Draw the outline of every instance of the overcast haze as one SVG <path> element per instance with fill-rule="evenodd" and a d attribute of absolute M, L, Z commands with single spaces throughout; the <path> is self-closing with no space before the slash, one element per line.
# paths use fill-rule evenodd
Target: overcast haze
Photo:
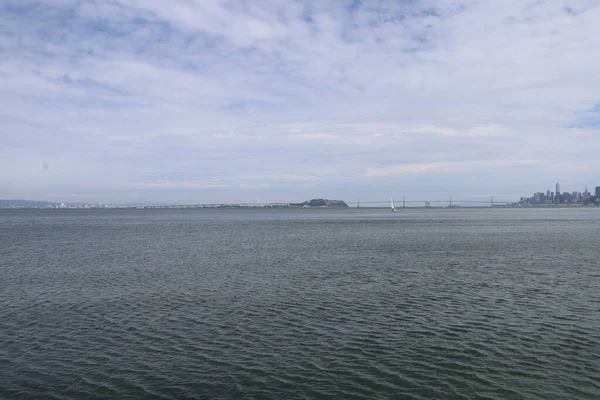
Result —
<path fill-rule="evenodd" d="M 0 198 L 129 203 L 155 201 L 184 203 L 254 201 L 301 201 L 314 197 L 349 200 L 380 200 L 392 196 L 412 198 L 502 198 L 513 201 L 536 190 L 553 189 L 557 180 L 565 192 L 600 185 L 600 0 L 379 1 L 323 1 L 61 0 L 49 1 L 3 0 L 0 4 Z"/>

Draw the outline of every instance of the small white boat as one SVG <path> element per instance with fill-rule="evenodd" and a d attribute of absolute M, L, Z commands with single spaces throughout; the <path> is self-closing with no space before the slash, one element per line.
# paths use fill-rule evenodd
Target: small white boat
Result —
<path fill-rule="evenodd" d="M 391 212 L 396 212 L 396 209 L 394 203 L 393 198 L 391 198 Z"/>

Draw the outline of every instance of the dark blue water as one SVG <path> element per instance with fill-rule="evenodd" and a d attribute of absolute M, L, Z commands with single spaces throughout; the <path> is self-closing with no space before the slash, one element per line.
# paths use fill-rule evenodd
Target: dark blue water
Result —
<path fill-rule="evenodd" d="M 0 398 L 108 399 L 119 398 L 204 399 L 215 398 L 544 399 L 600 399 L 600 209 L 558 209 L 400 210 L 395 215 L 386 210 L 0 210 Z"/>

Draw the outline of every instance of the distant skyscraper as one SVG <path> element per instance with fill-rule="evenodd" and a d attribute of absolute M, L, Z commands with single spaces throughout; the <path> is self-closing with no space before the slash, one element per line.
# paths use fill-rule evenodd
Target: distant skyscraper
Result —
<path fill-rule="evenodd" d="M 597 186 L 595 189 L 595 195 L 596 197 L 600 197 L 600 186 Z"/>
<path fill-rule="evenodd" d="M 555 204 L 559 204 L 560 202 L 560 184 L 558 183 L 556 183 L 555 198 Z"/>

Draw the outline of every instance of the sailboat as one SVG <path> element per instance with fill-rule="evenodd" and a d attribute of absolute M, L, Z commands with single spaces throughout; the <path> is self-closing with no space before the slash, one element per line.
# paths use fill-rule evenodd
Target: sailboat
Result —
<path fill-rule="evenodd" d="M 396 212 L 396 209 L 394 203 L 393 198 L 391 198 L 391 212 Z"/>

